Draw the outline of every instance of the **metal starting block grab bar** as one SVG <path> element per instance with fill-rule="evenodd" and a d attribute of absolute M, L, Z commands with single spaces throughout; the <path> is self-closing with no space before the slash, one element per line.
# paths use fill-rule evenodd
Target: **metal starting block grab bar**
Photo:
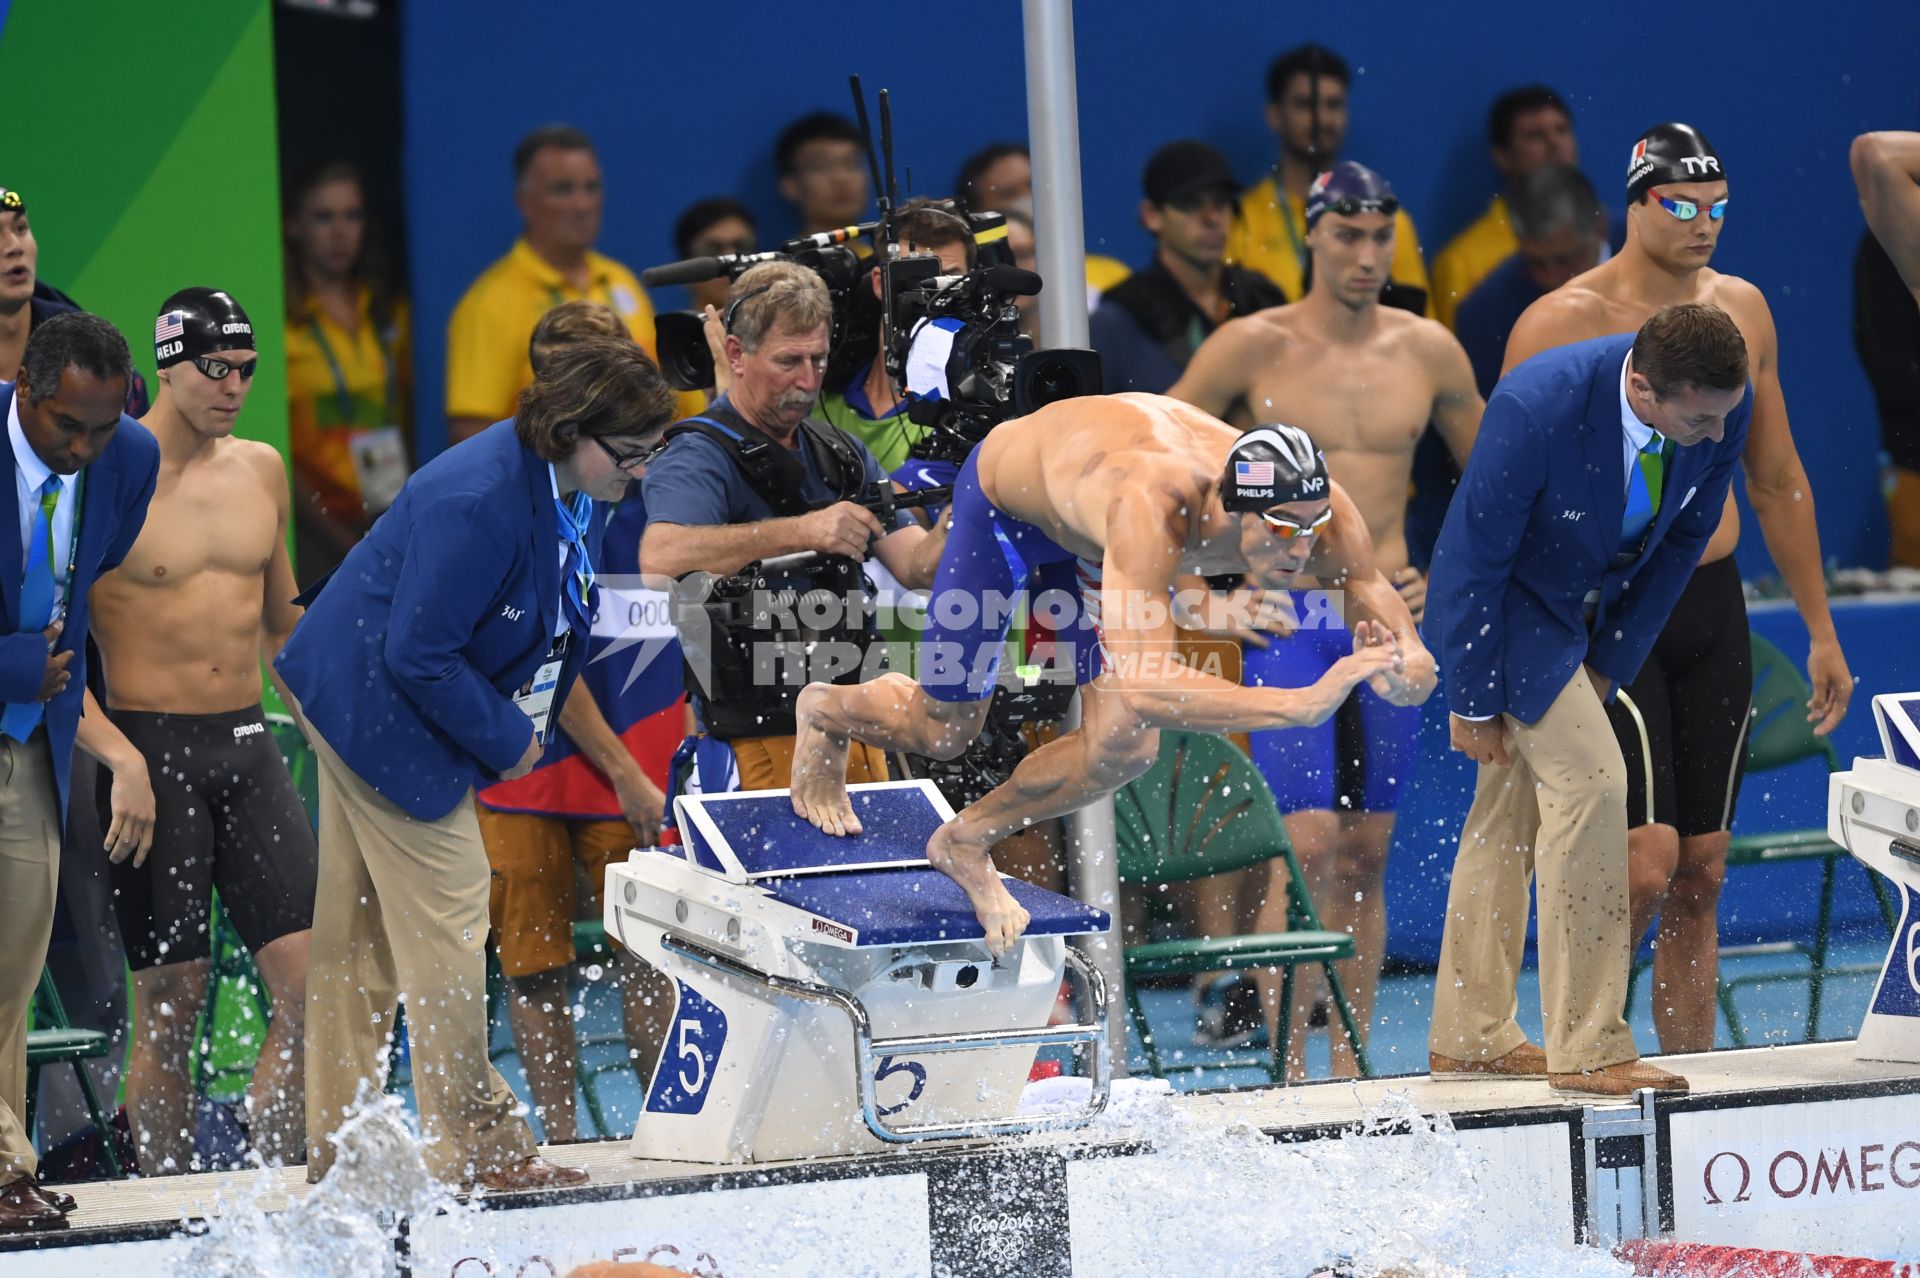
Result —
<path fill-rule="evenodd" d="M 662 937 L 662 947 L 691 961 L 787 997 L 836 1006 L 848 1015 L 855 1037 L 855 1081 L 866 1126 L 875 1137 L 892 1144 L 970 1136 L 984 1137 L 1076 1128 L 1089 1122 L 1106 1109 L 1113 1071 L 1107 1049 L 1107 988 L 1101 974 L 1071 950 L 1066 955 L 1067 964 L 1079 974 L 1088 992 L 1094 1021 L 1039 1029 L 988 1031 L 969 1034 L 935 1034 L 876 1039 L 872 1036 L 871 1019 L 862 1003 L 850 993 L 833 987 L 757 971 L 704 947 L 670 935 Z M 1092 1092 L 1086 1107 L 1068 1114 L 965 1122 L 925 1122 L 893 1127 L 883 1119 L 876 1093 L 877 1058 L 895 1054 L 952 1052 L 1011 1046 L 1083 1046 L 1089 1048 L 1093 1065 Z"/>

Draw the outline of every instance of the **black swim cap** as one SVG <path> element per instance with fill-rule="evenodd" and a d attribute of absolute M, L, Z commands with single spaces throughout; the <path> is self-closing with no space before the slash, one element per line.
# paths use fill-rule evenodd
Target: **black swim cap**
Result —
<path fill-rule="evenodd" d="M 1629 200 L 1638 201 L 1648 189 L 1663 183 L 1708 182 L 1725 179 L 1726 175 L 1717 152 L 1698 130 L 1684 123 L 1670 122 L 1654 126 L 1640 137 L 1632 150 L 1627 177 Z"/>
<path fill-rule="evenodd" d="M 257 349 L 253 327 L 244 309 L 227 292 L 195 286 L 175 293 L 163 304 L 155 323 L 154 338 L 156 366 L 162 370 L 197 356 L 220 350 Z"/>
<path fill-rule="evenodd" d="M 1329 499 L 1330 481 L 1324 455 L 1304 430 L 1287 424 L 1260 425 L 1244 434 L 1228 454 L 1221 482 L 1223 505 L 1230 513 L 1258 513 L 1285 503 Z"/>
<path fill-rule="evenodd" d="M 15 213 L 26 213 L 27 207 L 24 198 L 19 192 L 0 186 L 0 212 Z"/>
<path fill-rule="evenodd" d="M 1305 221 L 1310 230 L 1326 211 L 1349 217 L 1364 212 L 1381 213 L 1391 217 L 1398 211 L 1399 203 L 1390 182 L 1376 172 L 1357 162 L 1343 161 L 1316 176 L 1310 187 L 1305 203 Z"/>

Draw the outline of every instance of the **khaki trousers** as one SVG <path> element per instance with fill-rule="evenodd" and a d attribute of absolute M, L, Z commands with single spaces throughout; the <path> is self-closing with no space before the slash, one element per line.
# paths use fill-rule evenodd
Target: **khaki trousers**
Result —
<path fill-rule="evenodd" d="M 484 947 L 489 925 L 489 866 L 470 795 L 438 821 L 418 821 L 378 794 L 347 767 L 317 734 L 311 734 L 319 772 L 319 869 L 309 971 L 306 1021 L 308 1178 L 318 1182 L 337 1156 L 331 1139 L 364 1083 L 377 1089 L 385 1077 L 382 1046 L 394 1023 L 397 996 L 405 994 L 413 1079 L 430 1172 L 448 1183 L 467 1181 L 530 1156 L 537 1148 L 515 1096 L 489 1061 Z"/>
<path fill-rule="evenodd" d="M 26 1037 L 29 1016 L 46 959 L 57 893 L 61 829 L 47 732 L 41 726 L 25 744 L 0 736 L 0 1187 L 37 1171 L 37 1155 L 22 1121 L 26 1100 Z"/>
<path fill-rule="evenodd" d="M 1623 758 L 1601 702 L 1582 667 L 1539 721 L 1531 726 L 1505 715 L 1511 767 L 1481 766 L 1452 874 L 1429 1045 L 1433 1052 L 1468 1061 L 1492 1060 L 1518 1047 L 1526 1038 L 1515 1019 L 1529 903 L 1529 880 L 1538 878 L 1540 984 L 1549 1072 L 1571 1073 L 1634 1060 L 1638 1055 L 1623 1014 L 1630 960 L 1625 783 Z"/>

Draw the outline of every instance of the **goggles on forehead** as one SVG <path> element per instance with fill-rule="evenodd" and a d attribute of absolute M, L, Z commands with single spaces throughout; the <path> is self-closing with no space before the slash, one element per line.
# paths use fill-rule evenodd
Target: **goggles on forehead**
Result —
<path fill-rule="evenodd" d="M 1330 507 L 1309 523 L 1302 523 L 1287 516 L 1273 511 L 1260 511 L 1260 517 L 1272 534 L 1281 540 L 1290 540 L 1297 537 L 1314 535 L 1326 527 L 1334 516 Z"/>
<path fill-rule="evenodd" d="M 1723 219 L 1729 200 L 1724 197 L 1703 209 L 1698 202 L 1664 197 L 1655 189 L 1649 189 L 1648 194 L 1676 219 L 1684 222 L 1694 220 L 1704 210 L 1711 220 L 1717 221 Z"/>

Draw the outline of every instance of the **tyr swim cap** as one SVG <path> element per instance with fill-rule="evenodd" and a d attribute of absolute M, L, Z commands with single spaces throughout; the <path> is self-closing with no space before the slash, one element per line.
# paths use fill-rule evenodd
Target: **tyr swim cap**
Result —
<path fill-rule="evenodd" d="M 1233 513 L 1258 513 L 1286 503 L 1327 499 L 1330 495 L 1330 481 L 1324 456 L 1304 430 L 1290 425 L 1274 424 L 1258 426 L 1244 434 L 1228 454 L 1220 488 L 1225 509 Z"/>
<path fill-rule="evenodd" d="M 200 355 L 223 350 L 256 350 L 255 332 L 244 309 L 227 292 L 201 287 L 180 290 L 164 302 L 155 323 L 154 337 L 156 366 L 162 370 Z"/>
<path fill-rule="evenodd" d="M 1725 179 L 1726 175 L 1717 153 L 1706 138 L 1696 128 L 1683 123 L 1669 122 L 1654 126 L 1640 137 L 1632 150 L 1627 177 L 1629 200 L 1638 201 L 1648 189 L 1662 183 L 1707 182 Z"/>
<path fill-rule="evenodd" d="M 1326 211 L 1348 216 L 1364 212 L 1376 212 L 1391 216 L 1397 212 L 1399 204 L 1392 187 L 1382 176 L 1358 162 L 1344 161 L 1317 176 L 1310 187 L 1305 204 L 1305 221 L 1310 229 Z"/>

